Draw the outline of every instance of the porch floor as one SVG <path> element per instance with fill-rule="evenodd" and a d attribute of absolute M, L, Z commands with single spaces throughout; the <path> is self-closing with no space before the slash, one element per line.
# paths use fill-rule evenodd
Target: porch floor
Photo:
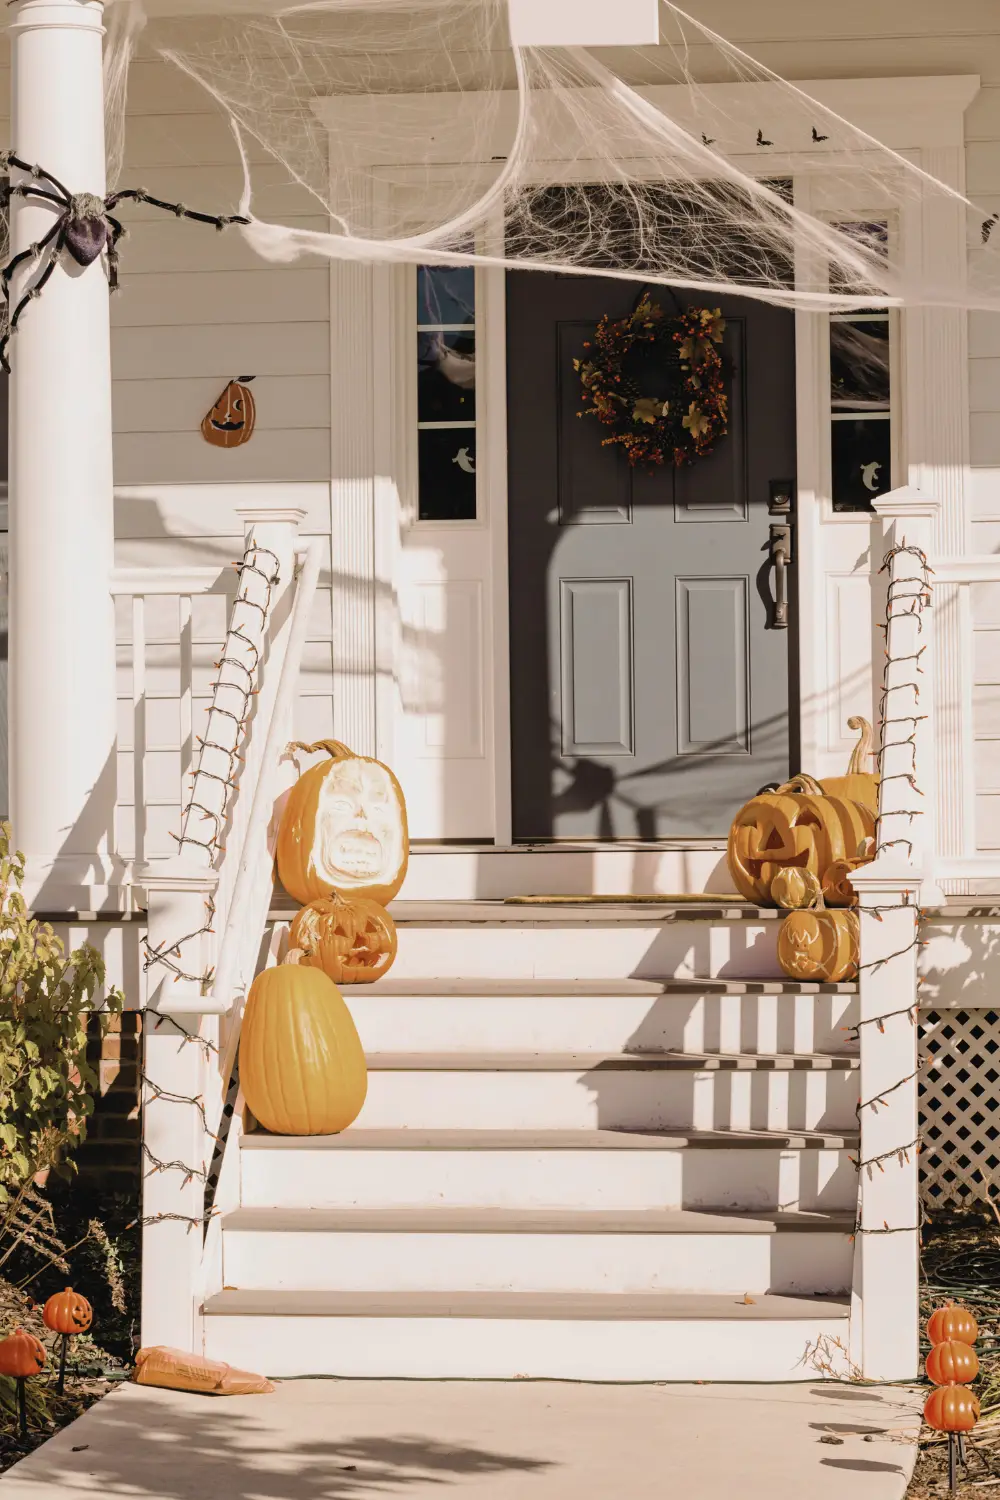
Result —
<path fill-rule="evenodd" d="M 70 1500 L 76 1496 L 143 1496 L 150 1500 L 184 1500 L 209 1494 L 213 1500 L 242 1500 L 251 1495 L 277 1500 L 361 1500 L 397 1495 L 416 1500 L 455 1494 L 473 1500 L 604 1500 L 611 1496 L 657 1500 L 666 1492 L 723 1500 L 739 1494 L 749 1500 L 902 1500 L 914 1465 L 920 1406 L 919 1393 L 897 1387 L 867 1387 L 814 1380 L 792 1385 L 599 1385 L 558 1382 L 436 1382 L 302 1380 L 284 1381 L 270 1397 L 211 1398 L 124 1385 L 6 1474 L 3 1500 Z"/>

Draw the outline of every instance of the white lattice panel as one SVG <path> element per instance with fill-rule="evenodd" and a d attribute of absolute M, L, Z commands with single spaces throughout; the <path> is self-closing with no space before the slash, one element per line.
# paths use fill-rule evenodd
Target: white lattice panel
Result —
<path fill-rule="evenodd" d="M 928 1208 L 967 1203 L 988 1197 L 988 1184 L 1000 1192 L 1000 1113 L 996 1110 L 1000 1081 L 1000 1011 L 994 1009 L 923 1011 L 920 1016 L 920 1054 L 919 1111 L 921 1142 L 921 1197 Z"/>

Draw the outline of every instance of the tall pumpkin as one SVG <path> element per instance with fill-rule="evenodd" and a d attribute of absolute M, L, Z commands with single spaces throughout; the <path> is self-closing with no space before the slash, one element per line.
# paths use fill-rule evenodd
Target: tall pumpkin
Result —
<path fill-rule="evenodd" d="M 405 802 L 399 782 L 390 769 L 375 759 L 355 755 L 339 741 L 322 741 L 312 745 L 297 744 L 292 747 L 312 754 L 324 750 L 329 758 L 306 770 L 291 789 L 283 811 L 277 837 L 276 856 L 278 874 L 287 892 L 303 906 L 336 890 L 340 895 L 365 897 L 385 906 L 399 891 L 407 870 L 409 846 Z"/>
<path fill-rule="evenodd" d="M 242 1026 L 239 1056 L 240 1080 L 246 1103 L 258 1122 L 273 1133 L 297 1136 L 334 1134 L 345 1130 L 358 1116 L 367 1094 L 367 1074 L 363 1050 L 354 1022 L 336 985 L 320 970 L 293 961 L 264 970 L 251 985 Z"/>
<path fill-rule="evenodd" d="M 848 727 L 859 732 L 858 742 L 853 749 L 846 774 L 841 777 L 823 778 L 823 790 L 827 795 L 847 798 L 866 806 L 876 817 L 878 812 L 878 794 L 879 778 L 874 769 L 874 737 L 871 723 L 862 716 L 853 716 L 848 719 Z"/>
<path fill-rule="evenodd" d="M 875 815 L 867 805 L 846 798 L 825 795 L 822 786 L 809 776 L 801 775 L 772 792 L 759 793 L 739 811 L 731 827 L 726 858 L 731 876 L 742 896 L 764 906 L 777 904 L 770 885 L 778 871 L 791 867 L 808 871 L 822 882 L 827 870 L 838 860 L 856 858 L 865 840 L 874 836 Z"/>

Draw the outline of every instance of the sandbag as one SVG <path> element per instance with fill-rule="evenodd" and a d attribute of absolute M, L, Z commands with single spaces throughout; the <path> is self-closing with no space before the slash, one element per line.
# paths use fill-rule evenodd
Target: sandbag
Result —
<path fill-rule="evenodd" d="M 164 1346 L 153 1346 L 139 1350 L 136 1356 L 136 1384 L 216 1395 L 241 1395 L 270 1393 L 276 1388 L 263 1376 L 233 1368 L 224 1362 L 210 1360 L 206 1357 Z"/>

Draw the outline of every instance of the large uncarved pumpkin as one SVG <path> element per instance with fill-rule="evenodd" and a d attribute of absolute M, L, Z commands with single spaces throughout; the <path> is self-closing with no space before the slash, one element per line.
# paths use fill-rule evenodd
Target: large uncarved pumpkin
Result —
<path fill-rule="evenodd" d="M 354 1022 L 336 985 L 319 969 L 292 962 L 272 967 L 259 974 L 251 987 L 242 1026 L 239 1056 L 240 1078 L 245 1101 L 258 1123 L 274 1133 L 299 1136 L 332 1134 L 343 1131 L 358 1117 L 367 1093 L 367 1074 L 363 1050 Z"/>
<path fill-rule="evenodd" d="M 874 738 L 871 723 L 861 716 L 853 716 L 847 720 L 849 728 L 859 731 L 859 739 L 852 752 L 847 773 L 841 777 L 824 778 L 822 785 L 826 795 L 846 798 L 865 805 L 877 816 L 879 778 L 874 769 Z"/>
<path fill-rule="evenodd" d="M 784 973 L 795 980 L 831 982 L 856 978 L 858 971 L 859 945 L 859 923 L 857 913 L 851 910 L 792 910 L 782 923 L 778 937 L 777 954 L 779 963 Z"/>
<path fill-rule="evenodd" d="M 335 893 L 330 897 L 318 899 L 300 910 L 292 924 L 289 936 L 290 947 L 302 951 L 301 963 L 322 969 L 335 984 L 372 983 L 386 973 L 394 961 L 397 950 L 397 934 L 394 922 L 387 912 L 375 902 L 361 897 L 345 898 Z"/>
<path fill-rule="evenodd" d="M 778 871 L 793 868 L 808 871 L 822 882 L 829 867 L 839 860 L 856 858 L 867 840 L 874 836 L 875 816 L 869 806 L 846 798 L 825 795 L 822 786 L 809 776 L 800 776 L 772 792 L 761 793 L 744 806 L 734 819 L 729 836 L 727 859 L 730 874 L 739 892 L 750 901 L 765 905 L 777 904 L 770 887 Z"/>
<path fill-rule="evenodd" d="M 390 769 L 375 759 L 354 755 L 346 746 L 333 740 L 291 747 L 311 754 L 323 750 L 329 758 L 305 771 L 289 792 L 280 822 L 276 848 L 277 872 L 287 892 L 303 905 L 336 891 L 345 896 L 361 896 L 385 905 L 398 893 L 406 874 L 409 848 L 406 812 L 402 788 Z"/>

